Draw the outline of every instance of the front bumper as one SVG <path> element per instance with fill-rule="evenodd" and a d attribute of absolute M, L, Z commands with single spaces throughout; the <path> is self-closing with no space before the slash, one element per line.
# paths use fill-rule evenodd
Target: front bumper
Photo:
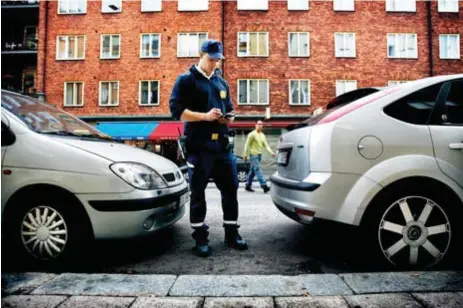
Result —
<path fill-rule="evenodd" d="M 167 227 L 173 224 L 183 217 L 185 213 L 185 204 L 188 202 L 190 194 L 186 180 L 181 185 L 159 190 L 145 191 L 134 189 L 131 193 L 111 194 L 79 194 L 77 196 L 86 209 L 90 219 L 93 229 L 94 235 L 96 239 L 110 239 L 127 238 L 146 235 Z"/>

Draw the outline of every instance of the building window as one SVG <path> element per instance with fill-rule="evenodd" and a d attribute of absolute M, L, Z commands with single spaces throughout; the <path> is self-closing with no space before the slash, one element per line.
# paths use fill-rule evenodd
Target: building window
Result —
<path fill-rule="evenodd" d="M 140 57 L 143 58 L 156 58 L 160 57 L 160 34 L 150 33 L 152 34 L 143 34 L 141 35 L 140 46 L 140 52 L 141 50 Z"/>
<path fill-rule="evenodd" d="M 105 13 L 115 13 L 122 12 L 122 0 L 102 0 L 102 12 Z M 74 0 L 69 0 L 72 1 Z"/>
<path fill-rule="evenodd" d="M 141 11 L 144 12 L 155 12 L 162 11 L 162 0 L 142 0 L 141 3 Z"/>
<path fill-rule="evenodd" d="M 335 33 L 335 56 L 338 57 L 356 57 L 356 52 L 355 33 Z"/>
<path fill-rule="evenodd" d="M 459 9 L 458 0 L 438 0 L 438 12 L 459 12 Z"/>
<path fill-rule="evenodd" d="M 388 58 L 418 58 L 417 45 L 417 34 L 388 34 L 387 38 L 388 42 Z"/>
<path fill-rule="evenodd" d="M 440 40 L 440 59 L 460 59 L 460 35 L 458 34 L 441 34 L 439 38 Z"/>
<path fill-rule="evenodd" d="M 178 11 L 208 11 L 209 9 L 209 0 L 178 0 Z"/>
<path fill-rule="evenodd" d="M 84 104 L 84 98 L 83 89 L 84 85 L 83 82 L 65 82 L 64 85 L 64 106 L 67 107 L 83 106 Z"/>
<path fill-rule="evenodd" d="M 336 96 L 342 95 L 343 94 L 347 92 L 353 91 L 353 90 L 357 89 L 357 81 L 353 80 L 337 80 L 336 83 Z"/>
<path fill-rule="evenodd" d="M 159 88 L 159 81 L 152 80 L 146 81 L 140 81 L 139 96 L 139 105 L 144 106 L 155 106 L 159 105 L 159 97 L 160 93 Z"/>
<path fill-rule="evenodd" d="M 238 0 L 238 10 L 268 10 L 268 0 Z"/>
<path fill-rule="evenodd" d="M 289 84 L 290 98 L 290 105 L 310 105 L 310 81 L 308 80 L 290 80 Z"/>
<path fill-rule="evenodd" d="M 309 43 L 310 39 L 310 36 L 308 32 L 290 32 L 289 35 L 289 56 L 292 57 L 308 57 L 310 54 L 310 47 Z"/>
<path fill-rule="evenodd" d="M 238 103 L 245 105 L 245 104 L 250 105 L 269 105 L 269 80 L 247 79 L 249 80 L 238 80 Z"/>
<path fill-rule="evenodd" d="M 82 14 L 86 13 L 87 4 L 87 0 L 58 0 L 59 11 L 58 9 L 59 14 Z"/>
<path fill-rule="evenodd" d="M 100 88 L 99 105 L 102 106 L 118 106 L 119 104 L 119 81 L 102 81 L 104 82 L 100 82 Z"/>
<path fill-rule="evenodd" d="M 416 0 L 386 0 L 386 11 L 393 12 L 416 12 Z"/>
<path fill-rule="evenodd" d="M 81 60 L 85 58 L 85 36 L 57 36 L 57 60 Z"/>
<path fill-rule="evenodd" d="M 388 82 L 388 86 L 392 86 L 408 82 L 409 81 L 403 80 L 391 80 L 389 81 Z"/>
<path fill-rule="evenodd" d="M 178 33 L 178 42 L 177 57 L 199 57 L 200 53 L 200 47 L 203 42 L 208 38 L 208 33 Z"/>
<path fill-rule="evenodd" d="M 120 35 L 118 34 L 113 34 L 111 35 L 101 35 L 101 51 L 100 58 L 103 59 L 116 59 L 120 58 Z"/>
<path fill-rule="evenodd" d="M 288 0 L 288 10 L 308 10 L 309 8 L 309 0 Z"/>
<path fill-rule="evenodd" d="M 333 10 L 336 11 L 354 11 L 355 9 L 355 7 L 354 0 L 334 0 L 333 3 Z"/>
<path fill-rule="evenodd" d="M 238 57 L 269 56 L 268 39 L 268 32 L 238 32 Z"/>

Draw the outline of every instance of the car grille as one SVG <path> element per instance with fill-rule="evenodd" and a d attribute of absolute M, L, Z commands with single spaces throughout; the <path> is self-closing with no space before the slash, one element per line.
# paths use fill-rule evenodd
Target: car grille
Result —
<path fill-rule="evenodd" d="M 170 172 L 172 173 L 167 173 L 163 174 L 164 179 L 168 182 L 170 183 L 171 182 L 179 181 L 181 179 L 182 175 L 177 171 L 176 173 Z"/>

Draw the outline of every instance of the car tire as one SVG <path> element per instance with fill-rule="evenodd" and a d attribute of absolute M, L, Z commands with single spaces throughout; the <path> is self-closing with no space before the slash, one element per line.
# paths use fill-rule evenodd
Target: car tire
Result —
<path fill-rule="evenodd" d="M 458 253 L 458 246 L 462 239 L 461 216 L 461 201 L 449 193 L 443 193 L 447 188 L 441 184 L 437 185 L 422 181 L 417 181 L 413 183 L 408 182 L 385 188 L 371 203 L 362 226 L 362 232 L 366 240 L 363 244 L 370 249 L 365 260 L 370 268 L 379 269 L 420 270 L 439 267 L 455 260 Z"/>
<path fill-rule="evenodd" d="M 246 182 L 247 178 L 247 173 L 248 175 L 247 171 L 243 170 L 239 170 L 237 174 L 238 180 L 240 182 Z"/>
<path fill-rule="evenodd" d="M 5 220 L 7 241 L 15 253 L 14 258 L 18 257 L 34 267 L 53 267 L 67 264 L 74 257 L 85 255 L 86 248 L 93 239 L 91 228 L 87 217 L 82 214 L 83 209 L 79 209 L 80 204 L 71 198 L 60 194 L 53 194 L 47 193 L 39 193 L 27 196 L 27 198 L 19 198 L 11 205 L 13 209 Z"/>

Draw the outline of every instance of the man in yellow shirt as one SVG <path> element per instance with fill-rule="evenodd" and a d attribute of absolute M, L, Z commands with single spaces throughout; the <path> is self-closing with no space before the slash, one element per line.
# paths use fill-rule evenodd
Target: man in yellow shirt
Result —
<path fill-rule="evenodd" d="M 268 144 L 265 136 L 263 132 L 263 124 L 261 120 L 256 123 L 256 129 L 249 133 L 247 139 L 244 150 L 244 154 L 243 156 L 246 162 L 248 156 L 248 152 L 250 152 L 249 159 L 250 157 L 251 167 L 248 176 L 245 189 L 250 192 L 254 192 L 251 186 L 255 175 L 257 175 L 260 185 L 266 194 L 270 189 L 267 185 L 261 170 L 260 165 L 261 160 L 262 156 L 262 152 L 264 148 L 275 158 L 275 153 L 271 149 Z"/>

